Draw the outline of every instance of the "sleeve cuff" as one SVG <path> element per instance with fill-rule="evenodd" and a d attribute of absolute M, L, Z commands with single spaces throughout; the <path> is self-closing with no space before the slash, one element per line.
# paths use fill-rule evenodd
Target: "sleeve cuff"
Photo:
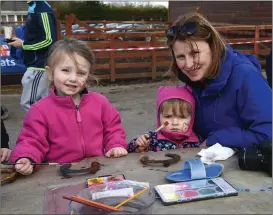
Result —
<path fill-rule="evenodd" d="M 26 158 L 30 160 L 35 163 L 39 163 L 39 160 L 34 157 L 33 155 L 29 154 L 24 154 L 26 155 L 22 155 L 18 156 L 20 155 L 15 156 L 10 159 L 12 163 L 13 162 L 16 163 L 19 159 L 24 158 Z"/>
<path fill-rule="evenodd" d="M 212 134 L 214 133 L 210 133 L 208 137 L 207 136 L 206 144 L 207 146 L 211 146 L 217 143 L 217 141 L 215 135 Z"/>

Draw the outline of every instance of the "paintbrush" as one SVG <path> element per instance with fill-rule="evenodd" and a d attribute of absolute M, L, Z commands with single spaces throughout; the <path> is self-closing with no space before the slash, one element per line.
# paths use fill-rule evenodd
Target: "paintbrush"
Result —
<path fill-rule="evenodd" d="M 67 197 L 68 196 L 63 196 L 63 198 L 68 200 L 76 202 L 84 205 L 93 207 L 107 211 L 113 211 L 111 212 L 115 211 L 118 212 L 116 211 L 121 211 L 123 210 L 110 206 L 100 203 L 87 199 L 77 196 Z"/>
<path fill-rule="evenodd" d="M 31 162 L 31 165 L 50 165 L 54 166 L 59 165 L 70 164 L 74 165 L 72 164 L 77 164 L 75 163 L 55 163 L 51 162 L 51 163 L 46 162 L 42 163 L 37 163 Z M 3 165 L 13 165 L 22 164 L 26 164 L 24 163 L 18 162 L 16 163 L 0 163 Z"/>
<path fill-rule="evenodd" d="M 167 121 L 165 121 L 161 126 L 157 128 L 154 132 L 157 133 L 167 126 L 168 126 L 169 122 Z M 146 140 L 149 140 L 150 137 L 149 134 L 145 134 L 144 137 L 145 135 Z M 139 147 L 139 145 L 137 145 L 136 148 L 137 150 Z M 147 149 L 148 151 L 148 146 Z"/>
<path fill-rule="evenodd" d="M 156 134 L 158 132 L 167 126 L 168 126 L 169 122 L 167 121 L 165 121 L 161 126 L 154 131 Z"/>
<path fill-rule="evenodd" d="M 157 128 L 154 132 L 157 133 L 167 126 L 168 126 L 169 122 L 167 121 L 165 121 L 161 126 Z M 151 137 L 145 136 L 147 140 L 148 139 Z M 148 135 L 148 134 L 147 133 L 147 135 Z"/>
<path fill-rule="evenodd" d="M 137 197 L 148 190 L 150 188 L 144 188 L 144 189 L 140 191 L 131 197 L 125 200 L 113 208 L 119 209 L 122 205 L 123 205 L 130 201 L 131 200 L 135 199 Z"/>

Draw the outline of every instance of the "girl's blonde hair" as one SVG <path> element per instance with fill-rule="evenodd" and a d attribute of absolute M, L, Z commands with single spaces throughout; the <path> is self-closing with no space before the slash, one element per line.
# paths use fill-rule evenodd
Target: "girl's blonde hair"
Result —
<path fill-rule="evenodd" d="M 183 41 L 187 42 L 190 46 L 193 51 L 193 42 L 196 45 L 195 41 L 199 40 L 207 42 L 209 44 L 212 54 L 212 61 L 204 78 L 207 79 L 214 79 L 218 75 L 220 68 L 221 63 L 221 59 L 224 55 L 226 50 L 226 43 L 219 33 L 217 31 L 210 23 L 209 21 L 205 19 L 202 15 L 197 12 L 193 12 L 179 17 L 173 24 L 171 28 L 175 28 L 177 31 L 177 35 L 174 37 L 168 35 L 168 31 L 166 31 L 167 44 L 172 51 L 173 44 L 176 40 Z M 170 74 L 172 81 L 176 82 L 179 75 L 182 71 L 178 68 L 175 57 L 173 51 L 172 52 L 173 59 L 168 73 Z M 196 23 L 196 32 L 192 34 L 179 34 L 179 29 L 182 29 L 185 23 Z M 191 83 L 190 79 L 185 75 L 180 76 L 180 80 L 186 83 Z"/>
<path fill-rule="evenodd" d="M 66 38 L 62 40 L 59 40 L 52 45 L 49 50 L 46 64 L 53 72 L 54 68 L 54 67 L 57 62 L 61 60 L 62 54 L 66 54 L 70 56 L 76 63 L 77 66 L 77 63 L 74 58 L 74 54 L 76 54 L 84 58 L 90 64 L 90 68 L 86 84 L 90 86 L 93 83 L 94 79 L 97 83 L 99 79 L 94 75 L 95 59 L 95 58 L 93 53 L 89 47 L 86 42 L 71 38 Z M 50 83 L 50 86 L 54 86 L 54 83 Z"/>
<path fill-rule="evenodd" d="M 160 106 L 159 110 L 160 114 L 164 113 L 165 111 L 169 111 L 171 109 L 173 114 L 176 116 L 179 116 L 183 118 L 188 118 L 186 117 L 191 116 L 192 112 L 192 108 L 190 104 L 186 101 L 181 99 L 171 99 L 164 101 Z"/>

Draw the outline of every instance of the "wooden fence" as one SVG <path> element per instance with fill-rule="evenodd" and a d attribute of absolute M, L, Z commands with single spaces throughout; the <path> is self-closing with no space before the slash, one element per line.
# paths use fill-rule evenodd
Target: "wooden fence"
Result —
<path fill-rule="evenodd" d="M 89 46 L 93 49 L 97 60 L 96 69 L 96 75 L 101 79 L 111 80 L 113 82 L 118 79 L 145 78 L 150 78 L 154 80 L 161 77 L 166 74 L 171 61 L 170 51 L 166 48 L 165 34 L 164 32 L 166 28 L 149 28 L 137 29 L 137 32 L 127 32 L 109 33 L 105 32 L 106 28 L 97 29 L 89 26 L 89 23 L 96 23 L 93 21 L 87 21 L 83 22 L 78 20 L 73 14 L 65 17 L 66 34 L 65 37 L 76 38 L 88 41 Z M 260 59 L 259 55 L 265 55 L 269 53 L 272 42 L 272 25 L 260 25 L 258 26 L 217 26 L 216 28 L 224 37 L 228 43 L 231 43 L 231 46 L 245 53 L 254 54 Z M 77 24 L 85 29 L 89 29 L 92 33 L 77 34 L 72 32 L 72 24 Z M 156 22 L 134 22 L 150 25 Z M 134 40 L 129 41 L 121 40 L 123 38 L 134 38 Z M 135 41 L 140 38 L 149 38 L 142 41 Z M 110 22 L 96 21 L 98 23 L 102 23 L 105 24 Z M 261 59 L 260 61 L 263 67 L 265 62 Z M 168 27 L 171 23 L 165 22 Z M 151 50 L 146 49 L 151 47 L 155 48 Z M 116 21 L 111 21 L 112 23 Z M 129 23 L 133 22 L 125 22 Z"/>
<path fill-rule="evenodd" d="M 165 29 L 172 23 L 166 22 L 142 22 L 126 21 L 122 22 L 118 21 L 79 21 L 74 14 L 65 16 L 65 20 L 57 20 L 58 34 L 58 39 L 65 37 L 72 38 L 76 38 L 87 41 L 89 46 L 92 48 L 96 57 L 96 75 L 102 80 L 110 80 L 113 82 L 119 79 L 131 79 L 148 78 L 154 80 L 165 75 L 168 70 L 172 58 L 170 52 L 166 46 L 165 33 Z M 259 55 L 265 55 L 269 53 L 272 43 L 272 25 L 244 26 L 216 25 L 216 29 L 220 32 L 231 46 L 245 53 L 255 54 L 258 58 L 263 66 L 265 62 Z M 144 28 L 134 29 L 134 32 L 128 32 L 128 28 L 118 30 L 123 30 L 126 32 L 108 33 L 105 31 L 117 28 L 106 28 L 106 23 L 122 23 L 126 24 L 133 23 L 149 25 L 160 24 L 165 24 L 164 28 Z M 76 33 L 72 27 L 75 23 L 79 25 L 78 29 L 86 29 L 90 32 L 84 33 Z M 89 23 L 102 23 L 105 27 L 99 28 L 90 27 Z M 65 29 L 65 35 L 60 34 Z"/>

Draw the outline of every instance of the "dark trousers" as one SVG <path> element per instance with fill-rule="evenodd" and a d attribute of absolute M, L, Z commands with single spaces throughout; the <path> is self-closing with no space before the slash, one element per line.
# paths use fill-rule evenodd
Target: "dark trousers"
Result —
<path fill-rule="evenodd" d="M 2 118 L 1 121 L 1 148 L 9 148 L 9 136 L 7 132 L 4 124 Z M 2 113 L 2 109 L 1 107 L 1 111 Z"/>

